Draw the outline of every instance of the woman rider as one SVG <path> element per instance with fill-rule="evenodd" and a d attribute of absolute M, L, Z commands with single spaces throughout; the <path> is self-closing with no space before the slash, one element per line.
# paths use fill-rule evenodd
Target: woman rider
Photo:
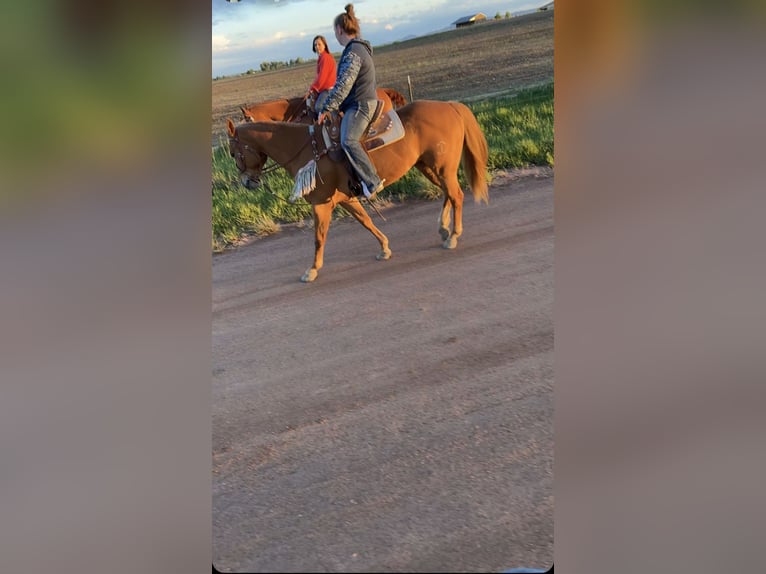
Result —
<path fill-rule="evenodd" d="M 318 35 L 313 38 L 312 49 L 318 55 L 316 72 L 316 76 L 310 87 L 307 96 L 307 100 L 312 103 L 312 114 L 323 103 L 328 91 L 334 86 L 336 79 L 336 63 L 329 51 L 326 39 L 322 35 Z"/>
<path fill-rule="evenodd" d="M 321 124 L 332 112 L 340 110 L 344 113 L 340 133 L 341 145 L 362 184 L 362 191 L 367 198 L 371 199 L 384 188 L 385 180 L 381 180 L 360 141 L 362 136 L 368 127 L 377 104 L 375 69 L 372 57 L 372 46 L 360 37 L 360 25 L 354 13 L 353 3 L 345 6 L 345 12 L 338 15 L 334 21 L 335 38 L 344 48 L 338 68 L 338 73 L 335 85 L 320 108 L 317 123 Z"/>

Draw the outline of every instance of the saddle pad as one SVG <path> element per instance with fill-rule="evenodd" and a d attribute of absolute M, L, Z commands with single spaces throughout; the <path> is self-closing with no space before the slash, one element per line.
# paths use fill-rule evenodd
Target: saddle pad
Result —
<path fill-rule="evenodd" d="M 363 144 L 367 151 L 373 151 L 395 142 L 404 137 L 404 127 L 396 111 L 392 109 L 387 112 L 387 122 L 390 122 L 390 127 L 382 132 L 366 139 Z M 377 124 L 380 125 L 380 120 Z"/>

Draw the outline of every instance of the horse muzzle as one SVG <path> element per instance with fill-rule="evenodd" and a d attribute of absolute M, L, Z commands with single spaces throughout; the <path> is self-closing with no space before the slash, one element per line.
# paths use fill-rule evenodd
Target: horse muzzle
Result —
<path fill-rule="evenodd" d="M 241 184 L 246 188 L 252 190 L 256 189 L 260 183 L 260 177 L 253 178 L 246 173 L 242 173 L 240 180 Z"/>

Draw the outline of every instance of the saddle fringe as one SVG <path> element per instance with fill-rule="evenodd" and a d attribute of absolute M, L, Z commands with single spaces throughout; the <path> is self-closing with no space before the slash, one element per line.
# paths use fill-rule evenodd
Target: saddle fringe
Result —
<path fill-rule="evenodd" d="M 312 159 L 296 173 L 293 191 L 290 198 L 290 202 L 293 203 L 302 197 L 308 194 L 316 188 L 316 170 L 317 168 L 315 160 Z"/>

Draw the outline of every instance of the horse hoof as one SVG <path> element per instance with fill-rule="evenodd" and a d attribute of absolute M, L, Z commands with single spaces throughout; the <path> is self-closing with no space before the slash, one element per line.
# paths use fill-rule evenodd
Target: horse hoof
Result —
<path fill-rule="evenodd" d="M 441 228 L 439 229 L 439 233 L 440 235 L 442 240 L 445 241 L 449 238 L 450 234 L 450 231 L 446 228 Z"/>
<path fill-rule="evenodd" d="M 388 250 L 382 250 L 376 257 L 377 260 L 386 260 L 390 259 L 392 253 L 391 251 L 387 249 Z"/>
<path fill-rule="evenodd" d="M 457 238 L 455 237 L 451 237 L 443 243 L 443 248 L 446 249 L 455 249 L 457 246 Z"/>
<path fill-rule="evenodd" d="M 307 270 L 301 278 L 301 281 L 305 283 L 314 281 L 316 278 L 318 273 L 316 269 L 311 269 Z"/>

